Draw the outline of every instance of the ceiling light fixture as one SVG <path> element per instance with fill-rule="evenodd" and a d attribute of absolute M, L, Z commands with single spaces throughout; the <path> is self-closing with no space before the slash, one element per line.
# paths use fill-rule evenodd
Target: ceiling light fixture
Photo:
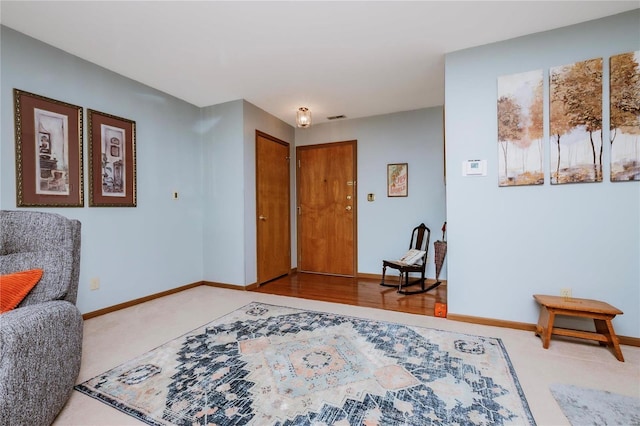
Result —
<path fill-rule="evenodd" d="M 311 113 L 307 107 L 300 107 L 297 112 L 296 119 L 296 121 L 297 127 L 301 128 L 305 128 L 310 126 L 311 124 Z"/>

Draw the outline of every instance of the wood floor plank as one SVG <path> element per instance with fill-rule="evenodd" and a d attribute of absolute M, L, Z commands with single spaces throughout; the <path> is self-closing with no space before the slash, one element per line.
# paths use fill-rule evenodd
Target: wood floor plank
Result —
<path fill-rule="evenodd" d="M 294 273 L 290 275 L 282 277 L 264 284 L 252 291 L 269 294 L 273 294 L 315 300 L 382 309 L 423 315 L 434 316 L 434 307 L 436 302 L 447 303 L 447 292 L 446 281 L 431 291 L 421 294 L 405 295 L 399 294 L 395 288 L 379 286 L 380 280 L 373 278 L 353 278 L 304 273 Z M 427 280 L 426 287 L 435 282 L 435 280 Z M 408 289 L 416 289 L 420 286 L 415 286 Z"/>

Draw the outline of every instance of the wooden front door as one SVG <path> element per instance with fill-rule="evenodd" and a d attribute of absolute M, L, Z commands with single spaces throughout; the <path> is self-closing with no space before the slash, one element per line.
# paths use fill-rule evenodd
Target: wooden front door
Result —
<path fill-rule="evenodd" d="M 256 177 L 257 203 L 257 283 L 261 284 L 289 273 L 291 268 L 290 196 L 289 144 L 256 130 Z"/>
<path fill-rule="evenodd" d="M 298 227 L 298 271 L 305 272 L 347 276 L 356 276 L 356 215 L 357 211 L 356 196 L 356 141 L 349 141 L 317 145 L 297 147 L 297 177 Z"/>

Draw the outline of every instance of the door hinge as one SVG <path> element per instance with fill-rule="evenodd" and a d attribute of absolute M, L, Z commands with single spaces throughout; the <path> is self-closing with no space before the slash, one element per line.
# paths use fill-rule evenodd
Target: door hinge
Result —
<path fill-rule="evenodd" d="M 301 168 L 301 162 L 299 159 L 297 163 L 298 163 L 298 168 Z"/>
<path fill-rule="evenodd" d="M 301 215 L 301 208 L 299 205 L 297 208 L 298 215 Z"/>

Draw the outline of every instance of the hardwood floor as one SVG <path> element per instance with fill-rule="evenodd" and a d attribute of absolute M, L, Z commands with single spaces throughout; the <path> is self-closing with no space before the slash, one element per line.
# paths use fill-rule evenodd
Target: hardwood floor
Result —
<path fill-rule="evenodd" d="M 287 296 L 367 307 L 383 309 L 430 316 L 434 316 L 434 306 L 436 302 L 447 303 L 447 291 L 446 282 L 426 293 L 410 295 L 399 294 L 396 288 L 380 286 L 380 278 L 350 278 L 304 273 L 293 273 L 290 275 L 282 277 L 264 284 L 252 291 L 263 293 Z M 418 285 L 407 288 L 411 290 L 418 289 Z M 427 280 L 427 286 L 436 281 L 434 280 Z"/>

